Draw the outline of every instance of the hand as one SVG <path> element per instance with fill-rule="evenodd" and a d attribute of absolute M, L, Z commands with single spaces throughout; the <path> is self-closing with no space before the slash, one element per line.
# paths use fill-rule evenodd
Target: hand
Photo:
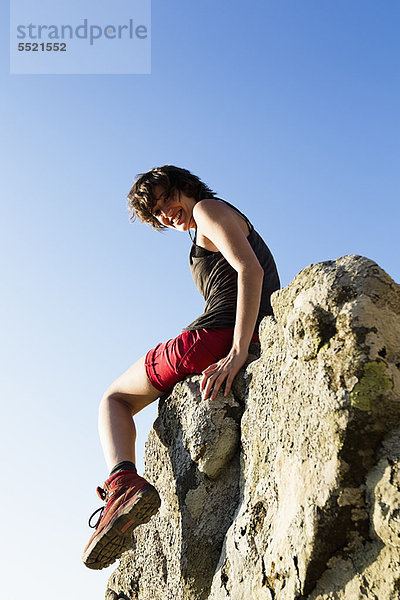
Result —
<path fill-rule="evenodd" d="M 243 365 L 248 357 L 248 352 L 238 352 L 232 349 L 228 355 L 224 358 L 206 368 L 202 373 L 203 376 L 201 381 L 200 388 L 204 399 L 210 398 L 210 400 L 214 400 L 222 384 L 226 380 L 224 395 L 225 397 L 229 393 L 233 380 L 235 376 Z"/>

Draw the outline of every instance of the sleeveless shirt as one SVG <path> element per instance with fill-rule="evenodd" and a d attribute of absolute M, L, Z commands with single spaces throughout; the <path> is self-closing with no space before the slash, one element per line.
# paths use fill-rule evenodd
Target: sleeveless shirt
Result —
<path fill-rule="evenodd" d="M 235 326 L 237 297 L 237 272 L 224 257 L 221 252 L 210 251 L 196 244 L 196 235 L 190 251 L 189 260 L 191 273 L 195 284 L 205 300 L 204 313 L 182 331 L 190 331 L 203 328 L 227 328 Z M 215 198 L 231 207 L 244 218 L 249 228 L 247 239 L 264 271 L 262 290 L 259 312 L 256 323 L 256 332 L 261 321 L 264 316 L 273 314 L 270 302 L 271 294 L 281 286 L 275 262 L 269 249 L 261 237 L 244 214 L 231 204 L 219 198 Z"/>

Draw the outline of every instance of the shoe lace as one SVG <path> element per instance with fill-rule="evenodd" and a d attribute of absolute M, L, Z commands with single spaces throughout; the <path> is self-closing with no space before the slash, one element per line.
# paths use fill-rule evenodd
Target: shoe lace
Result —
<path fill-rule="evenodd" d="M 104 510 L 105 507 L 103 506 L 93 512 L 88 521 L 88 524 L 90 528 L 92 528 L 96 529 L 98 526 L 102 518 Z M 92 521 L 93 517 L 100 512 L 100 514 L 95 524 L 93 526 Z"/>
<path fill-rule="evenodd" d="M 93 512 L 91 516 L 89 517 L 88 524 L 90 528 L 98 529 L 97 528 L 102 518 L 105 509 L 104 505 Z M 98 486 L 97 488 L 97 492 L 98 496 L 103 500 L 106 501 L 107 496 L 107 492 L 105 490 Z M 95 524 L 93 526 L 92 521 L 93 517 L 98 513 L 100 513 L 98 518 Z"/>

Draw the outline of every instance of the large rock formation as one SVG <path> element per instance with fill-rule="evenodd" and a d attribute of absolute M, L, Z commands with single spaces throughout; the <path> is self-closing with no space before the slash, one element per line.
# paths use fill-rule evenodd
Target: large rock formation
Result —
<path fill-rule="evenodd" d="M 137 529 L 131 551 L 125 553 L 110 580 L 106 600 L 306 600 L 400 600 L 400 374 L 400 287 L 372 261 L 355 255 L 307 267 L 287 287 L 273 295 L 274 318 L 265 318 L 260 329 L 261 353 L 237 376 L 233 395 L 211 402 L 200 397 L 197 375 L 176 385 L 171 395 L 160 401 L 159 414 L 146 446 L 146 475 L 159 489 L 163 504 L 157 516 Z"/>

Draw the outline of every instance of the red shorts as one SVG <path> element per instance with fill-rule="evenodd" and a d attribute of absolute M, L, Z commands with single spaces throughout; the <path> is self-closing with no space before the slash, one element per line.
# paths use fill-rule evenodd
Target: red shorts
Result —
<path fill-rule="evenodd" d="M 189 374 L 200 373 L 210 365 L 227 355 L 231 349 L 233 337 L 233 328 L 223 329 L 202 329 L 184 332 L 177 337 L 166 342 L 158 344 L 155 348 L 149 351 L 145 358 L 145 366 L 148 379 L 154 387 L 164 393 L 170 391 L 175 384 Z M 259 341 L 258 335 L 254 334 L 251 342 Z"/>

